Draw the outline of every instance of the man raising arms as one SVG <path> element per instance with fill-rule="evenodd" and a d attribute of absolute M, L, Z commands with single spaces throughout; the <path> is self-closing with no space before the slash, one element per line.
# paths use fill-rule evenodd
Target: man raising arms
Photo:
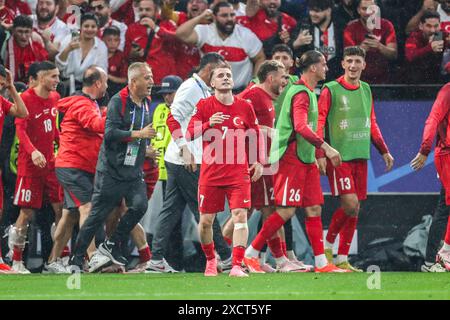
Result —
<path fill-rule="evenodd" d="M 248 238 L 247 213 L 251 206 L 250 177 L 249 171 L 255 170 L 251 180 L 256 182 L 262 175 L 262 165 L 255 161 L 249 169 L 247 155 L 245 151 L 245 140 L 248 134 L 258 135 L 259 131 L 258 124 L 253 108 L 248 102 L 233 96 L 232 92 L 233 84 L 231 67 L 226 65 L 218 67 L 212 71 L 211 80 L 211 87 L 216 91 L 214 96 L 201 100 L 197 105 L 197 112 L 189 122 L 187 138 L 191 139 L 201 136 L 203 137 L 203 151 L 200 175 L 198 197 L 200 216 L 199 229 L 201 245 L 207 259 L 205 276 L 217 276 L 217 259 L 215 255 L 212 226 L 217 213 L 223 211 L 225 198 L 227 197 L 234 225 L 233 240 L 233 266 L 230 272 L 230 276 L 243 277 L 247 276 L 241 266 Z"/>
<path fill-rule="evenodd" d="M 361 201 L 367 199 L 367 161 L 370 157 L 370 142 L 372 141 L 384 159 L 387 171 L 391 170 L 394 162 L 393 158 L 389 152 L 376 121 L 371 90 L 367 83 L 360 81 L 361 74 L 365 67 L 365 49 L 354 47 L 348 47 L 344 50 L 342 66 L 346 73 L 335 81 L 326 83 L 319 100 L 319 115 L 317 133 L 322 138 L 326 126 L 327 139 L 332 147 L 337 149 L 342 156 L 343 162 L 339 167 L 333 167 L 331 162 L 326 160 L 323 153 L 319 151 L 317 156 L 321 173 L 327 174 L 333 196 L 340 196 L 341 206 L 333 215 L 326 239 L 325 252 L 330 263 L 333 257 L 332 250 L 335 239 L 340 233 L 340 242 L 336 266 L 343 269 L 359 272 L 362 271 L 350 265 L 348 261 L 348 254 L 357 222 Z"/>

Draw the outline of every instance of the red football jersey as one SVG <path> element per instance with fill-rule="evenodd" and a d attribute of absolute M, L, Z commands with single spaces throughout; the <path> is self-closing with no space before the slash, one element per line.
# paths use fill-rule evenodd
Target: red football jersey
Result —
<path fill-rule="evenodd" d="M 0 96 L 0 144 L 1 142 L 2 134 L 5 116 L 8 114 L 10 109 L 13 104 L 4 98 L 5 97 Z"/>
<path fill-rule="evenodd" d="M 54 164 L 55 160 L 54 151 L 54 142 L 58 136 L 56 125 L 56 117 L 57 113 L 56 104 L 60 97 L 57 92 L 51 92 L 47 99 L 39 97 L 32 88 L 25 91 L 21 96 L 29 112 L 29 116 L 24 119 L 17 118 L 15 121 L 17 135 L 19 139 L 18 170 L 18 176 L 38 176 L 47 175 L 49 170 L 54 170 Z M 48 165 L 42 169 L 36 166 L 31 159 L 31 155 L 34 150 L 40 151 L 45 157 Z"/>
<path fill-rule="evenodd" d="M 258 122 L 254 111 L 250 103 L 236 96 L 232 105 L 224 105 L 213 96 L 208 98 L 200 100 L 197 106 L 197 111 L 191 119 L 188 128 L 187 138 L 192 137 L 196 137 L 202 135 L 203 143 L 203 151 L 199 185 L 220 186 L 225 186 L 236 185 L 250 182 L 249 170 L 246 148 L 246 134 L 256 138 L 259 134 Z M 223 112 L 223 115 L 230 115 L 223 123 L 210 128 L 209 123 L 210 117 L 217 112 Z M 197 130 L 201 127 L 201 134 Z"/>
<path fill-rule="evenodd" d="M 109 74 L 113 76 L 124 78 L 128 78 L 127 77 L 128 64 L 125 56 L 123 52 L 119 50 L 117 50 L 114 55 L 108 58 L 108 74 Z"/>

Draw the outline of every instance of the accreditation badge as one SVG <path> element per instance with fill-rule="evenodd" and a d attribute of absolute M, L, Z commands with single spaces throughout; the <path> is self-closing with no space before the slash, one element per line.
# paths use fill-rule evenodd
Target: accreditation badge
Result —
<path fill-rule="evenodd" d="M 124 165 L 127 166 L 134 166 L 136 162 L 137 156 L 138 156 L 140 143 L 137 141 L 132 141 L 127 144 L 127 149 L 124 161 Z"/>

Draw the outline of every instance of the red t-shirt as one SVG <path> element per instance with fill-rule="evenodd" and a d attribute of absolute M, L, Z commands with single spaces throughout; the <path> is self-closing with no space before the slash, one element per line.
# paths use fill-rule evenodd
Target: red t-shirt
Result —
<path fill-rule="evenodd" d="M 269 19 L 264 9 L 259 9 L 259 11 L 252 17 L 245 16 L 237 17 L 237 21 L 242 25 L 248 28 L 254 32 L 261 41 L 263 41 L 273 36 L 277 32 L 278 28 L 278 22 L 277 18 Z M 285 13 L 281 13 L 282 16 L 281 21 L 281 30 L 291 32 L 295 27 L 297 22 L 294 18 Z"/>
<path fill-rule="evenodd" d="M 151 67 L 155 84 L 160 84 L 163 77 L 176 73 L 175 59 L 174 56 L 176 39 L 175 35 L 176 29 L 174 22 L 166 20 L 161 22 L 159 31 L 154 35 L 146 61 Z M 138 44 L 141 48 L 145 50 L 148 40 L 147 27 L 137 22 L 129 26 L 126 33 L 126 40 L 124 52 L 127 57 L 131 50 L 131 43 L 134 42 Z"/>
<path fill-rule="evenodd" d="M 317 133 L 322 139 L 325 125 L 326 126 L 328 113 L 331 107 L 332 99 L 329 89 L 325 87 L 322 91 L 318 103 L 319 114 L 318 119 Z M 385 142 L 378 125 L 376 119 L 376 115 L 375 115 L 373 99 L 372 98 L 371 121 L 371 138 L 372 142 L 381 155 L 389 152 L 388 148 Z M 346 82 L 343 75 L 335 80 L 342 85 L 346 90 L 357 90 L 359 87 Z M 316 154 L 318 158 L 325 157 L 323 150 L 319 149 Z"/>
<path fill-rule="evenodd" d="M 423 155 L 428 155 L 431 151 L 434 139 L 437 133 L 437 138 L 435 150 L 435 155 L 441 155 L 450 154 L 450 83 L 447 83 L 439 92 L 437 97 L 432 107 L 432 109 L 425 123 L 421 148 L 420 151 Z"/>
<path fill-rule="evenodd" d="M 57 113 L 56 104 L 60 97 L 57 92 L 51 92 L 47 99 L 39 97 L 32 88 L 26 90 L 21 96 L 28 110 L 29 114 L 28 118 L 22 119 L 16 118 L 15 122 L 17 135 L 19 139 L 18 170 L 18 176 L 40 176 L 47 175 L 49 170 L 53 170 L 55 161 L 54 152 L 54 141 L 58 141 L 58 132 L 56 126 L 56 117 Z M 34 165 L 30 156 L 34 150 L 40 151 L 45 157 L 48 165 L 42 169 Z"/>
<path fill-rule="evenodd" d="M 1 142 L 2 134 L 5 116 L 8 114 L 13 104 L 9 101 L 4 98 L 5 97 L 0 96 L 0 144 Z"/>
<path fill-rule="evenodd" d="M 198 47 L 194 45 L 190 45 L 182 42 L 183 41 L 176 41 L 176 53 L 175 57 L 177 57 L 176 64 L 176 75 L 186 80 L 193 68 L 198 66 L 200 62 L 200 53 Z"/>
<path fill-rule="evenodd" d="M 377 50 L 372 48 L 367 51 L 366 60 L 367 65 L 362 74 L 362 80 L 374 83 L 384 83 L 389 82 L 389 61 Z M 354 46 L 358 46 L 363 42 L 368 31 L 359 18 L 350 22 L 344 30 L 344 47 Z M 385 19 L 381 19 L 381 29 L 376 29 L 371 33 L 384 45 L 396 43 L 396 36 L 393 24 L 389 21 Z"/>
<path fill-rule="evenodd" d="M 23 2 L 19 0 L 6 0 L 5 5 L 6 3 L 6 7 L 10 8 L 15 14 L 16 16 L 19 15 L 30 15 L 33 13 L 32 12 L 27 2 Z"/>
<path fill-rule="evenodd" d="M 441 81 L 440 76 L 440 67 L 442 60 L 442 53 L 435 53 L 432 49 L 431 44 L 427 38 L 425 38 L 422 31 L 418 31 L 410 34 L 410 35 L 406 41 L 405 48 L 405 56 L 406 60 L 405 67 L 405 71 L 402 78 L 409 83 L 438 83 Z"/>
<path fill-rule="evenodd" d="M 5 6 L 1 9 L 0 10 L 0 21 L 1 21 L 7 24 L 12 24 L 14 19 L 16 16 L 16 14 L 12 10 Z"/>
<path fill-rule="evenodd" d="M 134 23 L 135 21 L 135 16 L 133 6 L 133 1 L 131 0 L 127 0 L 123 5 L 119 7 L 119 9 L 111 14 L 111 17 L 116 20 L 124 23 L 128 26 Z"/>
<path fill-rule="evenodd" d="M 25 47 L 20 47 L 13 39 L 14 75 L 14 81 L 21 81 L 28 84 L 27 76 L 30 65 L 34 62 L 39 61 L 37 62 L 48 60 L 48 54 L 47 50 L 43 47 L 41 43 L 33 41 L 31 44 Z M 11 67 L 10 61 L 9 47 L 6 54 L 6 66 Z M 7 42 L 7 48 L 9 46 L 9 42 Z"/>
<path fill-rule="evenodd" d="M 127 78 L 127 74 L 128 66 L 127 60 L 123 52 L 119 50 L 117 50 L 114 55 L 108 58 L 108 74 L 114 76 L 123 78 Z"/>
<path fill-rule="evenodd" d="M 258 122 L 251 104 L 242 99 L 235 97 L 233 104 L 229 105 L 225 105 L 218 101 L 216 97 L 213 96 L 208 98 L 200 100 L 197 105 L 197 111 L 192 117 L 188 126 L 186 138 L 190 139 L 201 135 L 203 139 L 203 151 L 199 185 L 220 186 L 226 186 L 237 185 L 245 183 L 250 183 L 249 169 L 246 149 L 246 133 L 251 134 L 255 134 L 255 138 L 259 133 Z M 221 124 L 211 128 L 209 124 L 210 117 L 218 112 L 231 116 Z M 248 132 L 250 128 L 254 132 Z"/>

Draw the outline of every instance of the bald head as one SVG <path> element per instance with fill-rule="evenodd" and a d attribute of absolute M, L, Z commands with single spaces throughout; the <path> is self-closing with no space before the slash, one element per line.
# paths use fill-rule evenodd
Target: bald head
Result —
<path fill-rule="evenodd" d="M 83 92 L 88 93 L 93 99 L 97 99 L 101 98 L 105 95 L 107 87 L 107 75 L 105 71 L 101 67 L 93 65 L 86 69 L 83 75 L 82 85 L 83 87 Z"/>

